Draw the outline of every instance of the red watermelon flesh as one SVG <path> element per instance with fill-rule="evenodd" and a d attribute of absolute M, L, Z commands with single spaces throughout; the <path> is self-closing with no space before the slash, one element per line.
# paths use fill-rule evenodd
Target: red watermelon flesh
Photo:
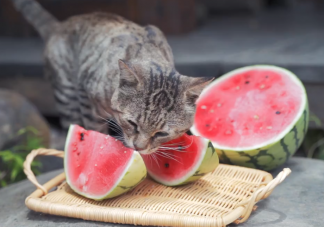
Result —
<path fill-rule="evenodd" d="M 112 137 L 93 131 L 88 131 L 81 127 L 73 124 L 70 128 L 65 150 L 66 154 L 65 159 L 65 164 L 67 175 L 67 179 L 69 184 L 75 191 L 86 194 L 91 197 L 99 197 L 104 195 L 115 187 L 123 173 L 127 168 L 131 160 L 134 153 L 134 150 L 124 147 L 120 141 Z"/>
<path fill-rule="evenodd" d="M 204 146 L 203 141 L 199 140 L 199 137 L 194 137 L 186 135 L 162 145 L 166 147 L 171 147 L 178 150 L 171 150 L 163 151 L 165 154 L 167 151 L 167 155 L 163 156 L 162 151 L 160 156 L 159 152 L 156 154 L 158 162 L 156 163 L 153 158 L 148 155 L 144 155 L 142 156 L 150 173 L 157 175 L 162 178 L 166 180 L 172 180 L 176 178 L 181 178 L 186 175 L 198 160 L 202 151 L 199 147 Z"/>
<path fill-rule="evenodd" d="M 301 86 L 294 82 L 292 78 L 281 72 L 279 73 L 272 69 L 260 68 L 253 68 L 255 69 L 239 71 L 231 75 L 225 76 L 212 84 L 204 90 L 197 102 L 194 130 L 199 133 L 194 133 L 202 136 L 223 147 L 227 147 L 248 148 L 257 147 L 267 143 L 287 129 L 295 119 L 300 110 L 304 92 Z"/>
<path fill-rule="evenodd" d="M 159 150 L 152 154 L 148 155 L 142 155 L 144 161 L 149 175 L 158 182 L 169 186 L 173 186 L 185 184 L 197 180 L 206 174 L 214 170 L 218 166 L 219 162 L 218 157 L 210 141 L 202 137 L 196 136 L 190 136 L 184 133 L 184 135 L 165 144 Z"/>

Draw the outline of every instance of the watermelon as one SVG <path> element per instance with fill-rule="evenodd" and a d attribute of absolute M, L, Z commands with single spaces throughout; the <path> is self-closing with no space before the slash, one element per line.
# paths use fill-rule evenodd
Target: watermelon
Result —
<path fill-rule="evenodd" d="M 219 164 L 218 156 L 211 142 L 203 137 L 185 135 L 184 135 L 176 139 L 170 141 L 162 145 L 159 150 L 154 153 L 146 155 L 142 155 L 144 161 L 149 175 L 156 181 L 167 186 L 174 186 L 183 185 L 195 181 L 199 179 L 208 173 L 216 169 Z"/>
<path fill-rule="evenodd" d="M 197 101 L 197 109 L 195 114 L 194 123 L 190 130 L 193 135 L 202 136 L 212 141 L 212 143 L 216 150 L 222 163 L 231 164 L 265 170 L 271 170 L 285 163 L 296 151 L 301 144 L 305 136 L 308 126 L 309 111 L 306 91 L 300 80 L 291 72 L 283 68 L 269 65 L 257 65 L 255 66 L 249 66 L 237 69 L 226 74 L 215 80 L 204 89 Z"/>
<path fill-rule="evenodd" d="M 65 147 L 65 153 L 64 166 L 67 184 L 77 193 L 85 197 L 96 200 L 101 200 L 118 196 L 128 191 L 133 188 L 146 178 L 147 173 L 145 165 L 139 153 L 129 148 L 127 148 L 118 140 L 110 136 L 94 131 L 87 130 L 77 125 L 71 125 L 68 132 Z"/>

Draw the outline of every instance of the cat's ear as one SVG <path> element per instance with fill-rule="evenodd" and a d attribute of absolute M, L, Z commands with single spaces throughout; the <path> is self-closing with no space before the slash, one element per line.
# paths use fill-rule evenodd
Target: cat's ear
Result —
<path fill-rule="evenodd" d="M 192 105 L 195 105 L 195 103 L 198 98 L 203 90 L 208 84 L 214 80 L 214 78 L 209 78 L 201 77 L 197 78 L 191 77 L 185 94 L 186 96 L 187 102 Z"/>
<path fill-rule="evenodd" d="M 127 62 L 122 60 L 118 60 L 119 67 L 120 71 L 119 86 L 119 88 L 131 89 L 129 88 L 135 89 L 143 82 L 142 79 L 141 75 L 138 73 L 137 74 L 136 68 L 131 65 L 131 64 Z"/>

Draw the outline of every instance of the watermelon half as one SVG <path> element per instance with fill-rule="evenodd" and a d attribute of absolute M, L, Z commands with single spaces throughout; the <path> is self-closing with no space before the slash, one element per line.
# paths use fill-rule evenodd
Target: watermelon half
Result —
<path fill-rule="evenodd" d="M 301 144 L 305 136 L 308 126 L 308 122 L 309 112 L 308 108 L 307 95 L 304 87 L 300 80 L 291 72 L 283 68 L 266 65 L 257 65 L 237 69 L 226 74 L 214 81 L 204 89 L 197 101 L 197 108 L 194 123 L 190 131 L 195 135 L 202 136 L 212 141 L 222 163 L 232 164 L 266 170 L 271 170 L 285 163 L 296 151 Z"/>
<path fill-rule="evenodd" d="M 184 135 L 167 143 L 163 144 L 157 152 L 147 155 L 142 155 L 144 161 L 149 175 L 156 181 L 167 186 L 172 186 L 183 185 L 195 181 L 199 179 L 208 173 L 216 169 L 219 164 L 218 156 L 213 146 L 210 141 L 202 137 L 192 136 L 185 134 Z"/>
<path fill-rule="evenodd" d="M 105 135 L 95 131 L 88 131 L 77 125 L 71 125 L 68 134 L 65 146 L 65 154 L 64 165 L 66 176 L 66 180 L 69 186 L 77 193 L 85 197 L 96 200 L 100 200 L 115 197 L 124 193 L 133 188 L 146 178 L 147 171 L 144 163 L 139 153 L 131 149 L 127 148 L 118 140 L 110 136 Z"/>

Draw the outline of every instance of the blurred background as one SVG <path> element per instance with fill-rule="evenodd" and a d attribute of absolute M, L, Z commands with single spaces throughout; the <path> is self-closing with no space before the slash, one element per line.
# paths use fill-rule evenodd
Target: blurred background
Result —
<path fill-rule="evenodd" d="M 173 51 L 178 72 L 190 76 L 219 76 L 233 69 L 243 66 L 255 64 L 272 64 L 284 67 L 294 72 L 303 82 L 307 90 L 311 111 L 309 131 L 304 142 L 296 154 L 298 156 L 320 159 L 324 159 L 324 132 L 322 128 L 324 117 L 324 0 L 319 0 L 37 0 L 58 19 L 63 20 L 73 15 L 98 11 L 116 13 L 142 25 L 153 24 L 157 26 L 165 33 Z M 32 149 L 40 147 L 49 147 L 62 150 L 65 142 L 65 134 L 60 128 L 58 114 L 55 109 L 52 88 L 43 74 L 43 61 L 42 56 L 43 44 L 36 32 L 13 7 L 10 0 L 0 0 L 0 187 L 24 178 L 22 164 L 27 153 Z M 45 172 L 63 167 L 62 160 L 57 158 L 43 158 L 34 163 L 34 171 Z"/>

